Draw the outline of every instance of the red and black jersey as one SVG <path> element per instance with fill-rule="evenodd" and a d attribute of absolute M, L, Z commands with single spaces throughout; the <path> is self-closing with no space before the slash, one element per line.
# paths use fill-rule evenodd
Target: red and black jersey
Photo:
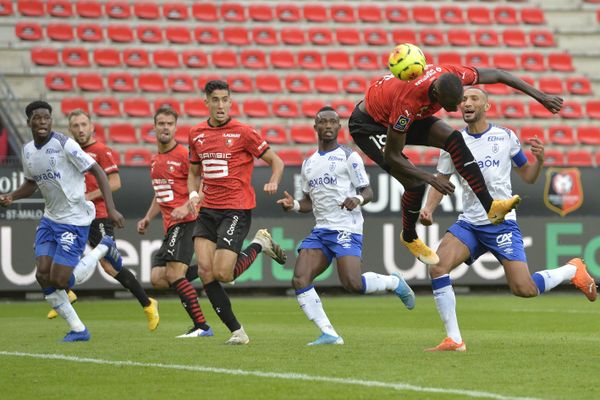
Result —
<path fill-rule="evenodd" d="M 162 215 L 165 234 L 171 226 L 180 223 L 194 221 L 197 215 L 190 214 L 183 219 L 175 220 L 171 220 L 171 214 L 174 209 L 183 205 L 188 201 L 188 191 L 187 180 L 189 172 L 189 163 L 188 150 L 183 146 L 178 144 L 170 150 L 164 153 L 158 153 L 154 155 L 151 160 L 151 168 L 150 173 L 157 203 L 159 205 Z"/>
<path fill-rule="evenodd" d="M 96 142 L 82 148 L 87 153 L 95 160 L 104 171 L 108 175 L 112 173 L 117 173 L 119 170 L 118 166 L 113 157 L 112 150 L 107 146 L 102 143 Z M 96 210 L 96 218 L 107 218 L 108 215 L 104 198 L 101 196 L 93 200 Z M 95 177 L 92 173 L 88 171 L 85 174 L 86 194 L 99 189 L 99 186 Z"/>
<path fill-rule="evenodd" d="M 209 208 L 246 210 L 255 208 L 256 204 L 255 193 L 251 181 L 252 173 L 254 166 L 254 158 L 259 158 L 269 149 L 269 145 L 262 138 L 255 129 L 236 120 L 232 119 L 223 125 L 216 127 L 212 127 L 205 121 L 193 127 L 190 131 L 189 138 L 190 162 L 194 164 L 200 164 L 203 178 L 203 192 L 205 196 L 201 206 Z"/>
<path fill-rule="evenodd" d="M 365 98 L 365 104 L 368 114 L 376 121 L 385 126 L 392 126 L 396 131 L 407 132 L 411 124 L 416 120 L 420 120 L 433 115 L 443 107 L 438 103 L 432 103 L 429 97 L 429 89 L 432 83 L 445 73 L 452 73 L 459 77 L 465 86 L 476 84 L 478 80 L 478 74 L 476 69 L 468 66 L 454 65 L 428 65 L 423 75 L 411 81 L 404 81 L 396 78 L 391 75 L 386 75 L 369 86 Z"/>

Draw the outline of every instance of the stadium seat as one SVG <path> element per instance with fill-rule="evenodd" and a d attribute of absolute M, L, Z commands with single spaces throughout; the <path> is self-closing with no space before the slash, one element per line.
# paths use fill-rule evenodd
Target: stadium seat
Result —
<path fill-rule="evenodd" d="M 179 52 L 169 49 L 165 49 L 161 50 L 157 50 L 153 52 L 152 56 L 153 64 L 160 68 L 176 68 L 180 67 Z"/>
<path fill-rule="evenodd" d="M 66 116 L 72 111 L 76 109 L 81 109 L 89 113 L 89 107 L 87 101 L 82 97 L 68 97 L 61 100 L 61 112 Z"/>
<path fill-rule="evenodd" d="M 436 9 L 432 6 L 412 6 L 412 12 L 413 20 L 418 23 L 431 25 L 432 24 L 436 24 L 439 22 L 436 13 Z"/>
<path fill-rule="evenodd" d="M 236 68 L 238 65 L 237 57 L 235 52 L 231 50 L 216 50 L 212 52 L 212 63 L 215 67 L 220 68 Z"/>
<path fill-rule="evenodd" d="M 174 20 L 181 21 L 189 19 L 188 5 L 184 3 L 169 2 L 171 3 L 166 3 L 162 4 L 161 9 L 162 7 L 162 13 L 163 17 L 169 20 Z"/>
<path fill-rule="evenodd" d="M 121 116 L 120 106 L 118 102 L 115 98 L 111 97 L 101 97 L 99 98 L 95 98 L 92 103 L 94 114 L 100 117 L 117 117 Z"/>
<path fill-rule="evenodd" d="M 227 26 L 222 29 L 223 35 L 223 39 L 228 45 L 239 46 L 245 46 L 250 44 L 249 32 L 245 27 L 241 26 Z"/>
<path fill-rule="evenodd" d="M 538 86 L 539 90 L 549 94 L 563 94 L 564 90 L 563 89 L 563 79 L 559 77 L 553 76 L 541 76 L 538 81 Z"/>
<path fill-rule="evenodd" d="M 541 8 L 533 7 L 524 7 L 520 9 L 520 18 L 522 23 L 530 25 L 545 25 L 546 23 L 543 10 Z"/>
<path fill-rule="evenodd" d="M 281 149 L 277 150 L 277 154 L 283 161 L 286 166 L 301 166 L 303 162 L 303 156 L 300 150 L 289 148 Z"/>
<path fill-rule="evenodd" d="M 209 112 L 207 107 L 203 99 L 194 98 L 192 99 L 186 99 L 184 102 L 184 110 L 187 115 L 191 117 L 205 117 L 209 116 Z"/>
<path fill-rule="evenodd" d="M 123 156 L 123 165 L 133 167 L 145 167 L 149 166 L 152 158 L 152 152 L 145 148 L 129 148 L 124 151 Z"/>
<path fill-rule="evenodd" d="M 552 32 L 545 30 L 531 30 L 529 33 L 529 40 L 531 44 L 537 47 L 555 47 L 556 45 Z"/>
<path fill-rule="evenodd" d="M 153 44 L 162 43 L 164 39 L 163 37 L 163 33 L 162 29 L 158 26 L 154 25 L 142 25 L 137 27 L 136 32 L 137 37 L 140 42 L 145 43 Z"/>
<path fill-rule="evenodd" d="M 323 59 L 322 54 L 316 51 L 310 50 L 298 51 L 298 66 L 303 69 L 310 70 L 319 70 L 323 69 Z"/>
<path fill-rule="evenodd" d="M 272 74 L 260 74 L 255 77 L 255 84 L 256 88 L 259 92 L 268 93 L 278 93 L 282 92 L 282 85 L 279 76 Z"/>
<path fill-rule="evenodd" d="M 166 88 L 163 75 L 159 73 L 153 72 L 141 72 L 138 77 L 138 86 L 141 91 L 146 92 L 165 92 Z"/>
<path fill-rule="evenodd" d="M 548 127 L 548 138 L 550 143 L 558 145 L 572 145 L 576 144 L 576 140 L 574 131 L 572 127 L 567 125 L 556 125 Z"/>
<path fill-rule="evenodd" d="M 379 58 L 376 53 L 368 51 L 356 51 L 353 55 L 353 63 L 355 68 L 363 70 L 378 70 L 383 69 L 384 65 L 381 65 Z"/>
<path fill-rule="evenodd" d="M 594 165 L 594 157 L 591 151 L 586 149 L 568 149 L 565 154 L 565 165 L 579 167 L 590 167 Z"/>
<path fill-rule="evenodd" d="M 109 18 L 118 19 L 129 19 L 131 16 L 131 8 L 128 2 L 122 1 L 116 1 L 112 0 L 105 3 L 105 13 Z"/>
<path fill-rule="evenodd" d="M 241 113 L 238 103 L 235 101 L 233 101 L 231 105 L 230 112 L 230 116 L 234 118 L 240 117 Z"/>
<path fill-rule="evenodd" d="M 578 119 L 583 118 L 583 111 L 582 106 L 579 102 L 566 100 L 563 104 L 562 108 L 559 114 L 562 118 L 571 119 Z"/>
<path fill-rule="evenodd" d="M 165 36 L 167 40 L 171 43 L 176 44 L 190 44 L 192 40 L 191 30 L 185 27 L 177 26 L 170 26 L 165 29 Z"/>
<path fill-rule="evenodd" d="M 513 71 L 518 69 L 517 63 L 517 59 L 513 53 L 494 53 L 492 56 L 492 64 L 497 68 Z"/>
<path fill-rule="evenodd" d="M 181 114 L 181 107 L 179 101 L 175 98 L 156 98 L 153 103 L 155 111 L 162 107 L 166 107 L 170 108 L 179 114 Z"/>
<path fill-rule="evenodd" d="M 208 64 L 208 59 L 207 55 L 203 51 L 197 50 L 186 50 L 182 52 L 182 60 L 184 65 L 188 68 L 205 68 Z"/>
<path fill-rule="evenodd" d="M 106 49 L 96 48 L 93 54 L 94 62 L 97 66 L 106 67 L 117 67 L 121 66 L 121 59 L 120 54 L 118 50 L 113 48 L 104 48 Z"/>
<path fill-rule="evenodd" d="M 221 3 L 220 9 L 222 17 L 224 21 L 233 22 L 245 22 L 246 20 L 245 9 L 243 5 L 239 3 L 229 2 L 227 3 Z"/>
<path fill-rule="evenodd" d="M 45 15 L 44 4 L 42 1 L 36 0 L 21 0 L 17 2 L 17 8 L 19 12 L 22 16 L 29 17 L 41 17 Z"/>
<path fill-rule="evenodd" d="M 126 115 L 132 117 L 151 117 L 152 113 L 150 104 L 146 98 L 142 97 L 136 97 L 134 98 L 127 98 L 123 100 L 123 110 Z"/>
<path fill-rule="evenodd" d="M 264 52 L 260 50 L 245 50 L 240 53 L 242 67 L 250 69 L 263 69 L 267 68 L 267 63 L 266 56 Z"/>
<path fill-rule="evenodd" d="M 175 134 L 175 138 L 178 143 L 187 145 L 189 142 L 189 133 L 193 126 L 191 125 L 182 124 L 178 126 Z"/>
<path fill-rule="evenodd" d="M 447 35 L 447 39 L 449 44 L 453 46 L 466 47 L 471 46 L 471 34 L 470 30 L 466 29 L 458 28 L 448 30 Z"/>
<path fill-rule="evenodd" d="M 216 27 L 212 26 L 203 26 L 194 28 L 194 36 L 196 41 L 201 44 L 218 44 L 220 41 L 220 35 L 219 31 Z"/>
<path fill-rule="evenodd" d="M 291 23 L 300 21 L 301 14 L 299 6 L 294 4 L 288 3 L 286 4 L 278 4 L 275 8 L 275 13 L 280 22 L 289 22 Z"/>
<path fill-rule="evenodd" d="M 262 4 L 248 4 L 248 13 L 249 19 L 253 21 L 264 22 L 269 22 L 273 20 L 274 16 L 273 9 L 270 5 Z"/>
<path fill-rule="evenodd" d="M 321 108 L 325 107 L 325 102 L 321 100 L 317 99 L 305 99 L 300 102 L 300 111 L 305 117 L 314 119 Z"/>
<path fill-rule="evenodd" d="M 100 122 L 96 121 L 94 121 L 94 137 L 95 137 L 97 141 L 104 143 L 106 142 L 106 137 L 105 130 L 103 126 Z"/>
<path fill-rule="evenodd" d="M 498 35 L 496 30 L 492 29 L 479 29 L 475 31 L 475 41 L 478 46 L 487 47 L 495 47 L 499 45 L 499 40 Z"/>
<path fill-rule="evenodd" d="M 289 51 L 285 50 L 277 50 L 271 52 L 269 57 L 270 63 L 274 68 L 283 69 L 289 69 L 296 68 L 296 66 L 294 54 Z"/>
<path fill-rule="evenodd" d="M 9 16 L 13 14 L 13 6 L 11 1 L 9 0 L 0 0 L 0 16 Z"/>
<path fill-rule="evenodd" d="M 18 38 L 22 40 L 31 41 L 37 41 L 42 40 L 44 36 L 41 25 L 35 22 L 18 22 L 15 26 L 15 33 Z"/>
<path fill-rule="evenodd" d="M 556 116 L 549 111 L 541 104 L 534 100 L 533 100 L 529 102 L 529 115 L 534 118 L 541 119 L 548 119 L 553 118 Z"/>
<path fill-rule="evenodd" d="M 306 30 L 294 27 L 290 28 L 286 27 L 280 30 L 281 42 L 285 45 L 302 45 L 306 43 L 305 35 L 305 31 Z"/>
<path fill-rule="evenodd" d="M 265 26 L 261 27 L 256 27 L 252 28 L 251 33 L 252 41 L 257 45 L 269 45 L 267 46 L 276 45 L 279 43 L 275 29 L 269 26 Z"/>
<path fill-rule="evenodd" d="M 154 129 L 154 124 L 152 123 L 145 123 L 141 125 L 140 132 L 142 141 L 148 143 L 156 143 L 156 133 Z"/>
<path fill-rule="evenodd" d="M 108 139 L 114 143 L 125 144 L 134 144 L 138 142 L 136 135 L 135 128 L 133 124 L 127 123 L 114 123 L 109 126 L 108 131 Z"/>
<path fill-rule="evenodd" d="M 243 103 L 243 109 L 244 113 L 247 117 L 256 118 L 266 118 L 271 116 L 268 104 L 265 100 L 257 98 L 245 99 Z"/>
<path fill-rule="evenodd" d="M 543 54 L 539 53 L 531 53 L 520 53 L 520 63 L 522 69 L 528 71 L 539 72 L 546 71 L 546 67 L 544 58 Z"/>
<path fill-rule="evenodd" d="M 587 145 L 592 145 L 596 146 L 600 145 L 600 127 L 593 125 L 581 125 L 577 127 L 577 139 L 579 143 Z M 600 152 L 597 153 L 600 154 Z"/>
<path fill-rule="evenodd" d="M 550 69 L 554 71 L 567 72 L 573 72 L 575 69 L 572 64 L 572 58 L 570 54 L 564 53 L 555 53 L 548 55 L 548 65 Z"/>
<path fill-rule="evenodd" d="M 46 27 L 46 34 L 48 38 L 54 41 L 61 41 L 66 42 L 73 41 L 75 36 L 73 28 L 70 24 L 66 23 L 49 23 Z"/>
<path fill-rule="evenodd" d="M 519 22 L 517 11 L 514 7 L 510 6 L 499 6 L 494 9 L 494 19 L 496 24 L 507 25 L 517 25 Z"/>
<path fill-rule="evenodd" d="M 220 19 L 219 14 L 217 7 L 215 3 L 203 2 L 194 2 L 192 5 L 192 14 L 195 19 L 199 21 L 208 22 L 215 22 Z"/>
<path fill-rule="evenodd" d="M 131 27 L 127 25 L 116 25 L 112 24 L 107 26 L 107 35 L 110 40 L 114 42 L 121 43 L 131 43 L 134 39 L 134 35 L 133 31 Z"/>
<path fill-rule="evenodd" d="M 405 23 L 410 21 L 410 17 L 409 12 L 407 7 L 400 5 L 386 5 L 384 11 L 385 9 L 385 14 L 388 21 L 394 23 Z"/>
<path fill-rule="evenodd" d="M 342 84 L 343 88 L 346 93 L 357 94 L 364 94 L 366 90 L 367 84 L 367 80 L 363 76 L 359 75 L 344 75 L 342 78 Z"/>
<path fill-rule="evenodd" d="M 100 42 L 104 40 L 104 33 L 102 28 L 99 24 L 87 23 L 85 24 L 81 24 L 77 26 L 76 31 L 77 36 L 79 40 L 86 42 Z"/>
<path fill-rule="evenodd" d="M 349 53 L 345 51 L 330 51 L 325 54 L 325 62 L 329 69 L 344 71 L 352 70 Z"/>
<path fill-rule="evenodd" d="M 515 100 L 503 100 L 500 104 L 501 112 L 503 117 L 517 119 L 524 118 L 526 114 L 525 108 L 524 104 L 519 101 Z"/>
<path fill-rule="evenodd" d="M 462 25 L 465 23 L 465 19 L 463 16 L 463 10 L 461 7 L 455 6 L 446 5 L 442 5 L 439 9 L 440 13 L 440 18 L 443 23 L 448 24 L 457 24 Z"/>
<path fill-rule="evenodd" d="M 476 51 L 474 52 L 467 52 L 465 55 L 465 64 L 476 67 L 489 67 L 489 56 L 487 52 Z"/>
<path fill-rule="evenodd" d="M 528 144 L 530 139 L 536 137 L 543 141 L 542 142 L 546 143 L 547 141 L 544 128 L 538 125 L 525 125 L 520 127 L 519 135 L 520 141 L 525 144 Z"/>
<path fill-rule="evenodd" d="M 565 159 L 564 154 L 561 150 L 553 149 L 545 149 L 545 159 L 544 164 L 547 166 L 558 166 L 565 165 Z M 528 157 L 528 161 L 532 156 L 529 150 L 525 152 Z"/>
<path fill-rule="evenodd" d="M 316 22 L 320 23 L 328 21 L 327 11 L 326 7 L 321 4 L 305 4 L 303 7 L 303 16 L 306 21 L 311 22 Z"/>
<path fill-rule="evenodd" d="M 472 6 L 467 9 L 467 21 L 472 24 L 492 26 L 492 20 L 491 16 L 490 9 L 486 7 Z"/>
<path fill-rule="evenodd" d="M 298 115 L 298 107 L 295 101 L 282 99 L 280 100 L 274 100 L 272 103 L 272 111 L 275 116 L 282 118 L 296 118 Z"/>
<path fill-rule="evenodd" d="M 135 16 L 139 19 L 151 20 L 155 20 L 160 18 L 160 13 L 159 4 L 152 2 L 134 2 L 133 4 L 134 12 Z"/>
<path fill-rule="evenodd" d="M 433 28 L 425 28 L 420 31 L 419 38 L 419 42 L 429 47 L 433 47 L 446 45 L 444 34 L 441 30 Z"/>
<path fill-rule="evenodd" d="M 355 106 L 355 102 L 354 101 L 346 100 L 335 100 L 331 102 L 331 106 L 335 109 L 341 118 L 345 119 L 349 118 Z"/>
<path fill-rule="evenodd" d="M 61 52 L 63 64 L 73 67 L 89 67 L 90 65 L 88 54 L 85 48 L 78 47 L 73 48 L 63 48 L 62 52 Z"/>
<path fill-rule="evenodd" d="M 102 9 L 102 3 L 95 1 L 82 0 L 78 0 L 75 4 L 75 10 L 77 15 L 82 18 L 96 19 L 100 18 L 103 14 Z"/>
<path fill-rule="evenodd" d="M 347 46 L 357 46 L 361 44 L 361 39 L 359 31 L 353 28 L 338 28 L 335 30 L 336 40 L 339 44 Z"/>
<path fill-rule="evenodd" d="M 506 85 L 502 84 L 486 84 L 484 88 L 489 94 L 498 95 L 508 95 L 512 93 L 510 88 Z"/>
<path fill-rule="evenodd" d="M 435 148 L 425 148 L 422 153 L 421 158 L 421 163 L 422 165 L 431 166 L 436 166 L 438 162 L 440 151 L 439 149 Z"/>
<path fill-rule="evenodd" d="M 437 63 L 440 64 L 462 64 L 462 57 L 460 53 L 456 52 L 441 52 L 439 53 L 438 54 L 438 59 Z"/>
<path fill-rule="evenodd" d="M 308 27 L 308 40 L 311 44 L 316 45 L 321 45 L 325 46 L 333 44 L 333 35 L 331 29 L 322 27 Z"/>
<path fill-rule="evenodd" d="M 312 125 L 304 124 L 302 125 L 293 125 L 290 130 L 290 135 L 293 142 L 300 144 L 317 144 L 317 136 L 315 131 Z"/>
<path fill-rule="evenodd" d="M 334 22 L 343 23 L 353 23 L 357 22 L 357 20 L 354 11 L 354 7 L 348 4 L 338 3 L 334 3 L 330 5 L 330 13 L 331 17 Z"/>
<path fill-rule="evenodd" d="M 339 93 L 339 82 L 337 76 L 333 75 L 318 75 L 313 78 L 315 90 L 320 93 L 331 93 L 329 94 Z"/>
<path fill-rule="evenodd" d="M 591 95 L 592 91 L 591 84 L 588 78 L 583 76 L 579 77 L 566 77 L 566 89 L 569 94 L 580 95 Z"/>
<path fill-rule="evenodd" d="M 376 5 L 362 4 L 358 4 L 357 12 L 358 14 L 358 18 L 361 22 L 366 23 L 380 23 L 383 21 L 381 9 L 380 7 Z"/>
<path fill-rule="evenodd" d="M 76 76 L 76 86 L 82 91 L 102 92 L 105 90 L 104 83 L 103 79 L 101 74 L 96 72 L 86 72 L 84 73 L 78 73 Z"/>
<path fill-rule="evenodd" d="M 502 32 L 502 41 L 505 46 L 522 48 L 527 46 L 527 38 L 525 32 L 522 30 L 512 28 L 514 29 L 507 29 Z"/>
<path fill-rule="evenodd" d="M 57 72 L 48 72 L 45 77 L 45 84 L 48 89 L 55 91 L 73 91 L 73 81 L 72 77 L 69 73 Z"/>
<path fill-rule="evenodd" d="M 274 125 L 263 125 L 260 129 L 261 136 L 270 144 L 285 144 L 289 143 L 285 128 L 281 125 Z"/>
<path fill-rule="evenodd" d="M 247 74 L 232 74 L 227 77 L 227 81 L 229 85 L 232 92 L 241 93 L 248 93 L 253 92 L 253 87 L 252 78 Z"/>
<path fill-rule="evenodd" d="M 285 85 L 288 92 L 293 93 L 308 93 L 312 92 L 310 80 L 306 75 L 301 74 L 297 74 L 293 73 L 295 74 L 290 74 L 285 77 Z"/>

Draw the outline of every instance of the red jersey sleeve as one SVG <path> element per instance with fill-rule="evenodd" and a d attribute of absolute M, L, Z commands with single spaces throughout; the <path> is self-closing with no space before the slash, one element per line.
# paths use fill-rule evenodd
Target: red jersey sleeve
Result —
<path fill-rule="evenodd" d="M 103 149 L 103 151 L 97 154 L 97 163 L 103 168 L 104 172 L 108 175 L 112 173 L 118 172 L 119 170 L 118 166 L 114 159 L 114 157 L 110 148 L 106 146 Z"/>
<path fill-rule="evenodd" d="M 190 163 L 200 163 L 201 161 L 196 151 L 194 151 L 195 147 L 195 143 L 199 134 L 200 130 L 198 130 L 194 128 L 191 128 L 188 137 L 189 159 Z"/>
<path fill-rule="evenodd" d="M 478 72 L 474 67 L 461 65 L 443 65 L 448 71 L 453 73 L 461 79 L 463 86 L 475 85 L 478 81 Z"/>
<path fill-rule="evenodd" d="M 246 148 L 255 158 L 259 158 L 270 148 L 268 144 L 261 136 L 256 130 L 250 127 L 246 127 L 244 134 L 245 138 Z"/>

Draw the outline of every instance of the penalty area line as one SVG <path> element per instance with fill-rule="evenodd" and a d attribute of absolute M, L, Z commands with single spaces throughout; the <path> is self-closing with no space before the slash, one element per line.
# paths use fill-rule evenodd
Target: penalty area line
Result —
<path fill-rule="evenodd" d="M 332 377 L 294 373 L 282 373 L 235 369 L 230 369 L 193 365 L 170 364 L 124 360 L 124 361 L 89 358 L 55 354 L 0 351 L 0 356 L 29 358 L 51 360 L 58 360 L 71 362 L 103 365 L 141 367 L 167 369 L 240 376 L 248 376 L 272 379 L 319 382 L 367 387 L 374 387 L 404 391 L 409 391 L 425 393 L 451 394 L 461 396 L 499 400 L 536 400 L 535 398 L 506 396 L 489 392 L 445 388 L 425 387 L 402 383 L 395 383 L 361 379 Z"/>

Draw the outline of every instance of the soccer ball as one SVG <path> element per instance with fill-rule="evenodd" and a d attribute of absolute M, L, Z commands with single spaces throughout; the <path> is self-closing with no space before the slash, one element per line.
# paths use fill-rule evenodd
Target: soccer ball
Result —
<path fill-rule="evenodd" d="M 390 54 L 388 62 L 389 70 L 396 77 L 405 81 L 410 81 L 422 75 L 426 66 L 426 59 L 420 48 L 410 43 L 404 43 L 395 47 L 393 51 Z"/>

